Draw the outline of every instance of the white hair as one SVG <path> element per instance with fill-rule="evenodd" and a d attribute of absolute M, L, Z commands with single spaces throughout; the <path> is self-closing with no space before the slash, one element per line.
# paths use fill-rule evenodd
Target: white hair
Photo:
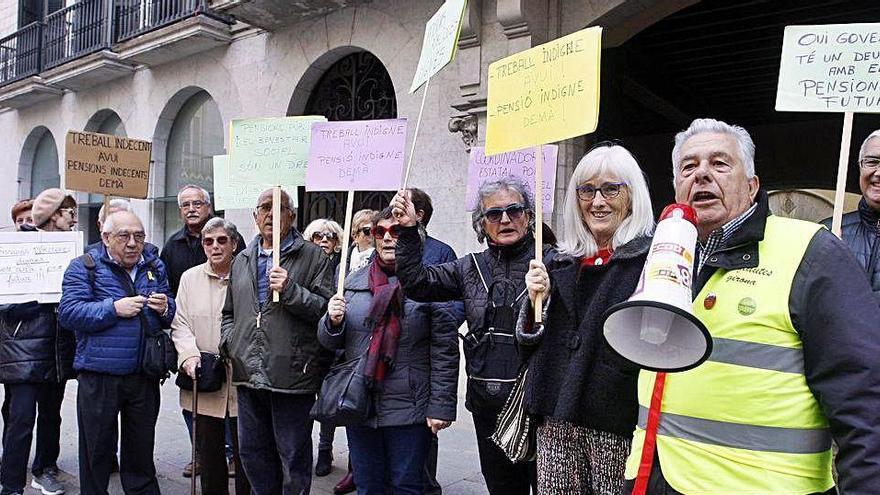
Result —
<path fill-rule="evenodd" d="M 693 120 L 687 129 L 676 134 L 674 147 L 672 151 L 672 166 L 674 181 L 678 177 L 681 154 L 681 148 L 686 141 L 694 136 L 705 133 L 719 133 L 731 135 L 736 140 L 740 160 L 744 167 L 748 179 L 755 177 L 755 166 L 754 162 L 755 150 L 754 142 L 748 132 L 742 126 L 731 125 L 719 120 L 707 118 Z"/>
<path fill-rule="evenodd" d="M 880 138 L 880 129 L 879 129 L 872 132 L 863 142 L 860 148 L 858 159 L 859 163 L 863 158 L 867 147 L 868 141 L 874 138 Z"/>
<path fill-rule="evenodd" d="M 120 215 L 128 214 L 134 217 L 141 224 L 141 228 L 143 228 L 143 224 L 140 219 L 135 213 L 128 211 L 117 211 L 106 217 L 102 225 L 102 233 L 106 233 L 109 234 L 114 232 L 115 224 Z"/>
<path fill-rule="evenodd" d="M 613 249 L 623 245 L 637 237 L 650 235 L 654 228 L 653 210 L 644 174 L 632 154 L 625 147 L 614 145 L 595 148 L 586 154 L 580 161 L 574 171 L 568 185 L 563 205 L 562 220 L 564 228 L 560 243 L 560 252 L 575 257 L 592 257 L 598 252 L 598 244 L 583 219 L 577 194 L 577 187 L 585 181 L 604 173 L 615 176 L 627 185 L 630 201 L 630 212 L 617 228 L 612 237 L 611 244 Z"/>
<path fill-rule="evenodd" d="M 119 211 L 132 211 L 131 203 L 127 200 L 119 198 L 115 198 L 108 201 L 109 209 Z M 104 208 L 103 204 L 99 210 L 98 218 L 102 221 L 106 218 L 105 211 L 105 207 Z"/>
<path fill-rule="evenodd" d="M 202 236 L 218 229 L 223 229 L 232 242 L 237 242 L 238 236 L 238 230 L 234 223 L 221 217 L 214 217 L 207 221 L 203 227 L 201 232 Z"/>
<path fill-rule="evenodd" d="M 211 201 L 210 194 L 207 190 L 200 186 L 193 184 L 187 184 L 180 189 L 178 193 L 177 198 L 178 206 L 182 205 L 181 204 L 181 199 L 182 193 L 188 189 L 195 189 L 199 191 L 203 197 L 205 202 L 211 207 Z"/>
<path fill-rule="evenodd" d="M 336 234 L 337 238 L 337 243 L 335 249 L 336 252 L 342 251 L 341 250 L 343 240 L 342 238 L 344 233 L 342 227 L 335 221 L 328 219 L 316 219 L 309 223 L 302 234 L 305 240 L 310 241 L 313 234 L 324 230 L 325 229 Z"/>

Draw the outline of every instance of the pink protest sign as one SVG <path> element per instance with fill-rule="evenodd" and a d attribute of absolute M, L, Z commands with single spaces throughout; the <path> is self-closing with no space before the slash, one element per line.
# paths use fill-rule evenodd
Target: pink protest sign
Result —
<path fill-rule="evenodd" d="M 384 120 L 323 122 L 312 124 L 309 158 L 306 174 L 306 191 L 399 190 L 403 170 L 407 129 L 406 119 L 388 119 Z"/>
<path fill-rule="evenodd" d="M 535 176 L 535 148 L 530 148 L 486 156 L 484 147 L 479 146 L 471 148 L 466 195 L 466 206 L 469 211 L 476 207 L 478 189 L 483 183 L 493 181 L 506 176 L 520 178 L 534 198 Z M 552 211 L 556 174 L 558 145 L 543 145 L 543 190 L 541 196 L 544 212 L 548 213 Z"/>

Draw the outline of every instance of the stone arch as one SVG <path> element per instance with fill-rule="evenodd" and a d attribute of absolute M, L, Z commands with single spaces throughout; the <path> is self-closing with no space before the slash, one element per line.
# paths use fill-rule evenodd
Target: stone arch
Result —
<path fill-rule="evenodd" d="M 287 110 L 287 115 L 301 115 L 307 105 L 310 96 L 313 90 L 325 72 L 337 62 L 346 56 L 361 51 L 368 51 L 362 48 L 354 46 L 344 46 L 331 49 L 311 63 L 295 86 Z"/>
<path fill-rule="evenodd" d="M 31 197 L 32 177 L 34 165 L 34 161 L 37 157 L 38 147 L 44 138 L 50 139 L 52 144 L 55 148 L 56 161 L 57 159 L 57 146 L 53 134 L 46 126 L 40 125 L 31 130 L 24 142 L 19 160 L 18 173 L 18 198 Z"/>
<path fill-rule="evenodd" d="M 106 123 L 112 119 L 113 120 L 120 122 L 122 133 L 122 137 L 126 135 L 125 127 L 120 116 L 113 109 L 105 108 L 94 113 L 88 120 L 83 128 L 84 131 L 91 132 L 101 132 Z"/>

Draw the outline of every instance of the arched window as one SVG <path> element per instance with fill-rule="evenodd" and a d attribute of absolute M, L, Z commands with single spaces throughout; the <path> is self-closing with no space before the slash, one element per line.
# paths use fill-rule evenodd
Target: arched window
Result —
<path fill-rule="evenodd" d="M 305 110 L 304 115 L 323 115 L 332 121 L 387 119 L 397 117 L 397 103 L 392 79 L 380 60 L 370 52 L 359 51 L 341 58 L 326 70 L 310 94 Z M 344 208 L 347 192 L 324 192 L 306 193 L 302 187 L 298 190 L 299 200 L 298 228 L 302 230 L 314 218 L 331 218 L 339 222 L 344 221 Z M 394 192 L 378 191 L 358 191 L 355 196 L 354 211 L 364 208 L 380 209 L 389 203 Z"/>
<path fill-rule="evenodd" d="M 34 151 L 31 173 L 31 180 L 30 197 L 35 197 L 42 191 L 49 188 L 60 187 L 59 165 L 57 149 L 51 132 L 47 130 L 39 140 Z"/>
<path fill-rule="evenodd" d="M 165 233 L 167 237 L 182 226 L 176 202 L 176 196 L 180 187 L 189 184 L 196 184 L 213 193 L 213 156 L 224 154 L 224 135 L 222 119 L 217 104 L 207 92 L 199 91 L 185 102 L 178 113 L 172 125 L 168 141 L 165 180 L 166 197 L 161 199 L 165 202 Z"/>

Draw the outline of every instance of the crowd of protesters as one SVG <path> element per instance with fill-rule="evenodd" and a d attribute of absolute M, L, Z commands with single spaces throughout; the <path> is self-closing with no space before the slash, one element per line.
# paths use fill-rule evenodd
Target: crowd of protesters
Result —
<path fill-rule="evenodd" d="M 521 181 L 505 177 L 480 185 L 472 227 L 485 249 L 462 257 L 426 232 L 435 206 L 419 188 L 399 191 L 386 208 L 355 212 L 349 239 L 334 220 L 318 219 L 298 233 L 294 205 L 285 190 L 276 206 L 270 189 L 255 199 L 256 236 L 247 243 L 234 223 L 214 215 L 209 192 L 193 184 L 182 187 L 177 198 L 183 227 L 166 241 L 160 255 L 128 201 L 114 198 L 98 213 L 101 238 L 66 267 L 59 304 L 30 302 L 0 305 L 0 380 L 4 385 L 0 495 L 23 493 L 36 429 L 30 485 L 50 495 L 74 488 L 59 481 L 61 407 L 67 380 L 77 379 L 78 478 L 80 494 L 105 494 L 116 469 L 125 494 L 159 494 L 154 455 L 162 373 L 147 366 L 147 350 L 165 336 L 176 351 L 180 406 L 198 457 L 182 474 L 199 477 L 203 494 L 234 493 L 309 494 L 313 477 L 330 474 L 335 423 L 321 424 L 317 456 L 313 456 L 313 407 L 330 368 L 362 356 L 358 373 L 369 386 L 369 417 L 345 428 L 349 451 L 349 468 L 334 490 L 368 495 L 442 493 L 437 477 L 438 434 L 456 421 L 460 345 L 467 377 L 465 404 L 472 417 L 481 471 L 491 495 L 752 493 L 757 494 L 880 494 L 880 428 L 876 427 L 880 387 L 880 130 L 865 138 L 858 157 L 862 198 L 857 211 L 844 215 L 841 240 L 820 225 L 773 216 L 754 167 L 755 145 L 746 129 L 711 119 L 698 119 L 676 136 L 672 156 L 675 199 L 695 209 L 698 241 L 693 263 L 693 313 L 709 328 L 714 348 L 706 364 L 669 376 L 642 369 L 614 352 L 603 337 L 604 314 L 638 289 L 656 224 L 645 178 L 634 155 L 619 144 L 599 143 L 575 167 L 561 205 L 561 234 L 536 253 L 534 199 Z M 55 187 L 12 206 L 12 221 L 19 231 L 72 231 L 78 224 L 75 198 Z M 523 409 L 534 421 L 535 456 L 514 463 L 493 437 L 521 379 Z M 344 265 L 348 276 L 338 292 L 335 277 Z M 200 381 L 219 385 L 194 397 Z"/>

